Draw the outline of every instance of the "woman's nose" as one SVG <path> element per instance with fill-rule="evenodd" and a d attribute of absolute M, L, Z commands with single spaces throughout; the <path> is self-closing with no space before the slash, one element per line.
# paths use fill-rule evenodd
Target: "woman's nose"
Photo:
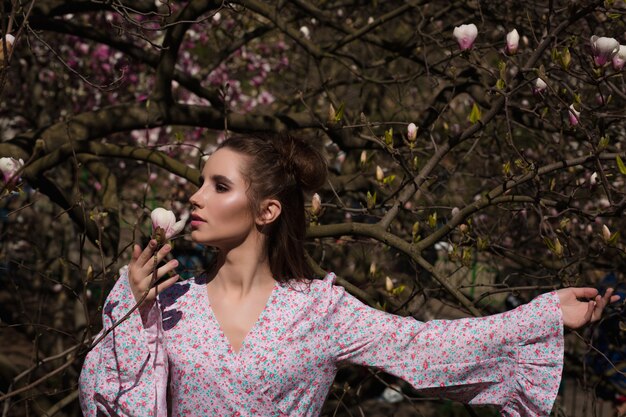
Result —
<path fill-rule="evenodd" d="M 190 202 L 192 206 L 197 207 L 199 206 L 199 195 L 200 189 L 190 196 L 189 201 Z"/>

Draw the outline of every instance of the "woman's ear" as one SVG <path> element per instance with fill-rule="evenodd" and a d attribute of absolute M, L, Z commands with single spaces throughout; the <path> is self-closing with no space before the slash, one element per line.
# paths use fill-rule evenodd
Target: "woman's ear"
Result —
<path fill-rule="evenodd" d="M 265 199 L 261 204 L 260 210 L 256 220 L 257 224 L 262 226 L 271 224 L 278 218 L 281 213 L 282 209 L 281 203 L 276 199 Z"/>

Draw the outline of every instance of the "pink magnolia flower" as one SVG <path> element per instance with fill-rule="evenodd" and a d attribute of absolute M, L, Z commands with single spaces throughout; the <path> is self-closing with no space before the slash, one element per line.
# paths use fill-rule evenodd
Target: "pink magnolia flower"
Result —
<path fill-rule="evenodd" d="M 506 35 L 506 53 L 509 55 L 515 55 L 518 49 L 520 38 L 519 34 L 515 28 Z"/>
<path fill-rule="evenodd" d="M 613 56 L 612 61 L 613 67 L 615 71 L 620 71 L 623 69 L 624 65 L 626 62 L 626 45 L 620 45 L 619 48 L 618 52 Z"/>
<path fill-rule="evenodd" d="M 611 60 L 617 54 L 620 49 L 620 44 L 615 38 L 601 37 L 593 36 L 591 37 L 591 44 L 594 62 L 597 67 L 601 67 Z"/>
<path fill-rule="evenodd" d="M 12 181 L 14 181 L 18 178 L 15 177 L 18 171 L 23 167 L 24 163 L 22 159 L 17 160 L 17 159 L 10 157 L 4 157 L 0 159 L 0 170 L 2 173 L 4 181 L 7 184 Z"/>
<path fill-rule="evenodd" d="M 414 142 L 416 139 L 418 129 L 416 125 L 414 123 L 410 123 L 407 128 L 407 137 L 410 142 Z"/>
<path fill-rule="evenodd" d="M 576 110 L 576 109 L 573 103 L 569 107 L 568 113 L 569 117 L 569 122 L 571 126 L 575 126 L 578 125 L 579 121 L 580 111 Z"/>
<path fill-rule="evenodd" d="M 453 35 L 462 51 L 468 50 L 472 47 L 477 36 L 478 32 L 477 28 L 475 24 L 465 24 L 454 28 Z"/>
<path fill-rule="evenodd" d="M 175 216 L 173 212 L 160 207 L 155 209 L 151 212 L 151 216 L 153 231 L 157 231 L 158 228 L 162 228 L 165 234 L 165 239 L 170 239 L 174 236 L 182 231 L 184 227 L 186 222 L 184 219 L 177 222 Z"/>

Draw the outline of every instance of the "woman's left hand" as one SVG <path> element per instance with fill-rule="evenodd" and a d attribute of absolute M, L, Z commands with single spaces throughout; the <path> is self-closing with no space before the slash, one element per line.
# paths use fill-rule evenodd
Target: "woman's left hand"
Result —
<path fill-rule="evenodd" d="M 602 315 L 603 309 L 609 304 L 619 300 L 619 295 L 613 295 L 613 288 L 606 289 L 604 296 L 600 296 L 595 288 L 581 288 L 572 287 L 568 288 L 557 290 L 560 301 L 562 312 L 564 326 L 574 329 L 580 328 L 590 322 L 598 321 Z M 580 301 L 580 299 L 589 301 Z"/>

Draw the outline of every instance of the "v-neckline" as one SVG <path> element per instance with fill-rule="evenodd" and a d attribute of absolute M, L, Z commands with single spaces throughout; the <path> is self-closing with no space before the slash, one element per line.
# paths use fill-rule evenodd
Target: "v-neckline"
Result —
<path fill-rule="evenodd" d="M 235 350 L 231 342 L 224 332 L 223 328 L 214 311 L 209 297 L 207 284 L 201 286 L 209 318 L 214 323 L 218 330 L 220 339 L 226 348 L 227 352 L 237 357 L 239 357 L 251 338 L 260 326 L 273 302 L 274 297 L 278 290 L 279 286 L 278 282 L 275 282 L 272 291 L 268 297 L 264 306 L 259 315 L 242 340 L 239 350 L 235 351 Z"/>

